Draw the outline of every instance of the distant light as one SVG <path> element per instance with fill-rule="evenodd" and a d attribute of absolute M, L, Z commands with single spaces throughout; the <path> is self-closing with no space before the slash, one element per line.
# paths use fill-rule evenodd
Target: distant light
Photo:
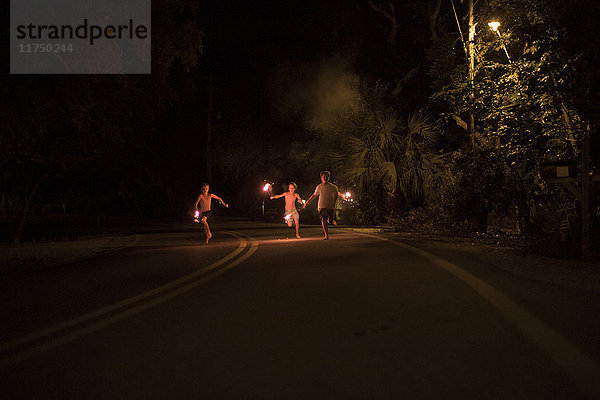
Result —
<path fill-rule="evenodd" d="M 496 21 L 493 21 L 488 23 L 489 26 L 492 31 L 497 32 L 498 29 L 500 25 L 500 22 Z"/>

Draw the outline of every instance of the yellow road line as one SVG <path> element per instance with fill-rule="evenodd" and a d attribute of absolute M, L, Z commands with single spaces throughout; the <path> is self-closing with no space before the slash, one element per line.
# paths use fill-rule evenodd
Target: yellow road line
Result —
<path fill-rule="evenodd" d="M 528 337 L 564 370 L 577 383 L 580 388 L 595 398 L 600 398 L 600 366 L 593 360 L 574 346 L 549 326 L 505 295 L 487 283 L 454 264 L 428 252 L 407 244 L 373 235 L 359 233 L 355 234 L 382 240 L 403 248 L 424 258 L 445 270 L 469 286 L 487 300 L 522 332 Z"/>
<path fill-rule="evenodd" d="M 207 266 L 190 274 L 151 290 L 111 305 L 50 327 L 21 337 L 12 341 L 4 343 L 0 346 L 0 350 L 7 351 L 14 348 L 45 337 L 119 309 L 166 291 L 202 275 L 206 275 L 203 279 L 197 280 L 168 294 L 161 296 L 117 314 L 90 326 L 80 329 L 72 333 L 60 337 L 49 342 L 15 354 L 0 360 L 0 368 L 3 368 L 41 353 L 50 349 L 56 347 L 116 322 L 161 303 L 173 297 L 210 280 L 223 272 L 209 273 L 214 269 L 228 262 L 241 253 L 247 246 L 247 241 L 238 234 L 227 232 L 241 240 L 238 248 L 226 256 Z M 237 265 L 247 258 L 256 250 L 259 242 L 253 241 L 252 248 L 245 254 L 224 268 L 228 270 Z"/>

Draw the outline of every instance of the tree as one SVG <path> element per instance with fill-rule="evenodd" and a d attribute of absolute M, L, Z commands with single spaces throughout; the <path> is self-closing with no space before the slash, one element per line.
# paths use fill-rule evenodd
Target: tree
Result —
<path fill-rule="evenodd" d="M 434 125 L 426 114 L 421 112 L 410 116 L 406 124 L 399 119 L 396 113 L 384 104 L 385 87 L 376 87 L 371 89 L 363 88 L 363 101 L 360 110 L 342 119 L 337 126 L 341 127 L 338 132 L 337 149 L 329 155 L 347 182 L 357 187 L 362 211 L 372 222 L 380 222 L 393 211 L 420 205 L 435 198 L 440 186 L 445 184 L 450 177 L 446 162 L 447 155 L 440 153 L 437 146 L 439 137 Z"/>
<path fill-rule="evenodd" d="M 388 66 L 388 71 L 394 83 L 391 93 L 395 96 L 406 96 L 406 87 L 420 76 L 423 76 L 427 66 L 427 60 L 425 56 L 430 46 L 435 46 L 440 39 L 439 33 L 441 21 L 442 0 L 418 1 L 367 0 L 366 5 L 373 19 L 378 25 L 387 42 L 391 49 L 384 60 Z"/>
<path fill-rule="evenodd" d="M 470 109 L 474 110 L 476 123 L 477 152 L 503 162 L 508 175 L 516 174 L 520 179 L 511 182 L 518 186 L 510 190 L 524 194 L 515 200 L 520 211 L 527 209 L 526 204 L 536 204 L 526 198 L 541 188 L 536 183 L 537 166 L 540 161 L 570 160 L 578 157 L 578 143 L 588 123 L 577 100 L 581 93 L 576 86 L 581 80 L 578 70 L 585 56 L 570 44 L 569 13 L 564 13 L 565 1 L 490 0 L 487 4 L 480 7 L 477 13 L 476 60 L 474 90 L 474 105 L 469 97 L 470 91 L 466 77 L 466 63 L 457 63 L 454 71 L 440 70 L 446 76 L 437 75 L 437 82 L 446 82 L 432 98 L 432 104 L 446 103 L 445 119 L 456 121 L 458 125 L 466 129 L 464 119 Z M 501 10 L 502 14 L 501 37 L 487 28 L 487 22 Z M 507 60 L 505 49 L 510 55 L 511 61 Z M 526 213 L 520 213 L 524 218 L 529 219 Z M 483 191 L 482 196 L 492 196 Z"/>
<path fill-rule="evenodd" d="M 153 1 L 153 40 L 152 75 L 101 75 L 11 76 L 3 86 L 3 98 L 11 100 L 1 110 L 6 126 L 1 139 L 0 165 L 3 171 L 4 193 L 10 193 L 19 198 L 22 205 L 18 225 L 12 241 L 16 243 L 21 242 L 32 204 L 40 189 L 57 177 L 76 170 L 80 173 L 87 167 L 98 167 L 98 161 L 111 159 L 112 155 L 121 151 L 126 143 L 133 143 L 135 139 L 152 131 L 152 121 L 177 99 L 177 92 L 170 86 L 169 75 L 178 65 L 188 72 L 194 67 L 202 48 L 203 33 L 199 31 L 191 18 L 198 5 L 198 1 Z"/>

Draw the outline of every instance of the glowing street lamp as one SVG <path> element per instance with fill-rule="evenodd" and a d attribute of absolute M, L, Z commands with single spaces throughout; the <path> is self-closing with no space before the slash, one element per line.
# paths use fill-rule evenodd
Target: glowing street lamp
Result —
<path fill-rule="evenodd" d="M 499 30 L 500 24 L 500 22 L 496 21 L 492 21 L 488 23 L 488 25 L 492 31 L 496 32 L 500 38 L 502 38 L 501 34 Z M 508 52 L 505 45 L 503 45 L 503 49 L 504 49 L 506 55 L 509 62 L 509 63 L 513 62 L 511 60 Z"/>
<path fill-rule="evenodd" d="M 498 31 L 499 25 L 500 27 L 500 22 L 496 21 L 493 21 L 488 23 L 489 26 L 492 31 L 500 33 Z"/>

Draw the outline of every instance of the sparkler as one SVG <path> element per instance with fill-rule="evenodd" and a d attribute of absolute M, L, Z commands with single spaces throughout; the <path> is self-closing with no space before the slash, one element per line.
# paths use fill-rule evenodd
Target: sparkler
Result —
<path fill-rule="evenodd" d="M 265 195 L 271 195 L 272 193 L 272 184 L 265 181 L 264 180 L 265 183 L 263 187 L 263 191 Z M 265 217 L 265 197 L 263 197 L 261 208 L 263 217 Z"/>
<path fill-rule="evenodd" d="M 286 223 L 290 228 L 293 224 L 292 215 L 290 214 L 286 214 L 284 217 L 284 223 Z"/>
<path fill-rule="evenodd" d="M 198 223 L 200 222 L 199 218 L 200 216 L 200 212 L 197 210 L 196 209 L 194 216 L 194 223 Z"/>

